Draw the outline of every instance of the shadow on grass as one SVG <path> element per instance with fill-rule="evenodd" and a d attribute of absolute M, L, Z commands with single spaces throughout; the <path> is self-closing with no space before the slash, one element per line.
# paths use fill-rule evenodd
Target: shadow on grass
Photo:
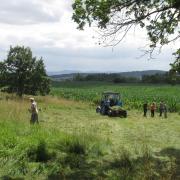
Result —
<path fill-rule="evenodd" d="M 15 178 L 8 176 L 2 176 L 4 177 L 0 177 L 1 180 L 24 180 L 24 178 Z"/>
<path fill-rule="evenodd" d="M 162 150 L 158 153 L 158 155 L 163 156 L 169 157 L 171 161 L 171 168 L 174 169 L 174 175 L 176 178 L 174 179 L 180 179 L 180 149 L 176 149 L 172 147 L 167 147 L 169 148 L 166 148 Z"/>
<path fill-rule="evenodd" d="M 175 149 L 175 148 L 170 147 L 165 149 L 162 150 L 162 152 L 161 150 L 159 154 L 163 156 L 174 157 L 176 160 L 179 166 L 180 166 L 180 150 L 179 149 Z"/>
<path fill-rule="evenodd" d="M 179 179 L 180 177 L 180 163 L 179 165 L 180 160 L 179 155 L 180 157 L 180 150 L 171 148 L 166 148 L 161 151 L 154 157 L 148 152 L 144 152 L 143 156 L 135 158 L 131 158 L 131 156 L 126 152 L 121 154 L 119 158 L 117 158 L 110 162 L 106 161 L 90 161 L 86 155 L 82 155 L 71 153 L 66 156 L 63 163 L 64 167 L 68 167 L 72 170 L 66 174 L 65 172 L 64 179 L 76 179 L 80 180 L 87 179 L 89 180 L 94 179 L 104 179 L 108 178 L 129 180 L 130 179 Z M 52 174 L 47 178 L 50 180 L 58 179 L 62 179 L 62 175 Z"/>
<path fill-rule="evenodd" d="M 164 179 L 171 180 L 180 179 L 180 150 L 173 148 L 168 148 L 162 149 L 159 153 L 152 154 L 148 149 L 144 151 L 142 156 L 136 157 L 132 157 L 126 150 L 122 150 L 119 156 L 111 161 L 107 160 L 105 161 L 92 159 L 89 154 L 84 151 L 82 151 L 82 147 L 75 143 L 73 147 L 68 145 L 68 150 L 65 157 L 60 160 L 56 159 L 52 159 L 44 161 L 43 158 L 43 163 L 48 165 L 52 160 L 54 163 L 53 168 L 46 179 L 51 180 L 56 180 L 63 179 L 72 180 L 76 179 L 81 180 L 88 179 L 86 180 L 101 179 L 121 179 L 125 180 L 142 179 L 147 180 L 151 179 L 153 180 L 160 179 Z M 5 176 L 0 178 L 1 179 L 8 180 L 19 179 L 8 176 Z M 102 160 L 102 157 L 98 158 Z"/>
<path fill-rule="evenodd" d="M 54 180 L 65 179 L 72 180 L 76 179 L 80 180 L 89 179 L 87 180 L 99 179 L 103 179 L 106 177 L 103 173 L 101 169 L 101 164 L 96 161 L 88 161 L 88 157 L 84 155 L 72 154 L 68 154 L 64 160 L 63 165 L 63 166 L 67 168 L 68 167 L 72 170 L 65 175 L 61 175 L 64 173 L 60 172 L 59 172 L 55 174 L 50 174 L 48 178 L 48 180 Z"/>

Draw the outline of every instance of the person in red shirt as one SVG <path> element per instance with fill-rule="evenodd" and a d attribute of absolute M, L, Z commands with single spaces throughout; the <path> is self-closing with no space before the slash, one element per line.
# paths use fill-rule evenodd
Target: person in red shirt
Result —
<path fill-rule="evenodd" d="M 155 116 L 156 104 L 153 102 L 150 107 L 151 115 L 151 117 L 154 117 Z"/>

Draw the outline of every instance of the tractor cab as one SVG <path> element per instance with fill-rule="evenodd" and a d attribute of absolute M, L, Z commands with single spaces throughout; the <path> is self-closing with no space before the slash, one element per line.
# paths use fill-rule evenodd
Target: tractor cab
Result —
<path fill-rule="evenodd" d="M 102 93 L 101 104 L 108 104 L 110 107 L 115 106 L 122 106 L 122 101 L 120 99 L 120 94 L 119 93 L 111 92 L 104 92 Z"/>

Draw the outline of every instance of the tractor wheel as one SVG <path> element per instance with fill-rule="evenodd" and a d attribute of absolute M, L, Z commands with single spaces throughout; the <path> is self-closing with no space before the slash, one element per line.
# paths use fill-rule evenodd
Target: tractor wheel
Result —
<path fill-rule="evenodd" d="M 108 116 L 111 117 L 112 117 L 113 113 L 112 115 L 112 110 L 108 110 Z"/>
<path fill-rule="evenodd" d="M 105 115 L 106 114 L 106 110 L 105 107 L 102 107 L 100 111 L 101 115 Z"/>
<path fill-rule="evenodd" d="M 124 116 L 126 119 L 127 115 L 127 111 L 124 111 Z"/>
<path fill-rule="evenodd" d="M 126 118 L 127 116 L 127 111 L 121 111 L 120 116 L 121 117 L 122 117 Z"/>

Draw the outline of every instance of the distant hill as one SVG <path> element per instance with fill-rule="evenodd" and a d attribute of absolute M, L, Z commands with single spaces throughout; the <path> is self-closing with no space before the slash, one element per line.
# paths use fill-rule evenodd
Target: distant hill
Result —
<path fill-rule="evenodd" d="M 64 74 L 54 75 L 50 76 L 51 79 L 55 81 L 61 81 L 68 80 L 72 80 L 73 78 L 77 73 L 71 73 L 69 74 Z"/>
<path fill-rule="evenodd" d="M 72 74 L 77 73 L 82 73 L 80 71 L 68 70 L 62 70 L 64 71 L 51 72 L 47 72 L 47 73 L 49 76 L 60 75 Z"/>
<path fill-rule="evenodd" d="M 164 74 L 168 71 L 154 70 L 149 70 L 145 71 L 137 71 L 125 72 L 117 73 L 124 77 L 134 77 L 139 79 L 144 75 L 149 75 L 160 74 Z"/>
<path fill-rule="evenodd" d="M 117 74 L 123 77 L 132 77 L 136 78 L 141 79 L 143 75 L 153 75 L 158 73 L 159 74 L 164 74 L 168 71 L 154 70 L 139 71 L 123 72 L 102 72 L 104 73 L 100 72 L 99 73 L 97 72 L 88 72 L 72 71 L 66 71 L 68 70 L 59 72 L 59 74 L 55 74 L 55 72 L 53 73 L 49 73 L 49 75 L 52 79 L 53 80 L 59 81 L 68 80 L 72 80 L 75 75 L 80 74 L 82 76 L 86 76 L 90 74 Z"/>

